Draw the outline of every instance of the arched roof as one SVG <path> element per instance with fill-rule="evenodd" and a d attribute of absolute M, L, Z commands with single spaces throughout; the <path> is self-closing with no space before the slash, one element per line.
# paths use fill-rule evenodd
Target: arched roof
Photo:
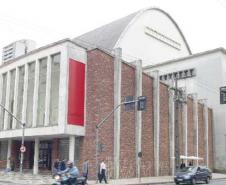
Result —
<path fill-rule="evenodd" d="M 178 25 L 174 20 L 168 13 L 161 9 L 157 8 L 147 8 L 140 11 L 134 13 L 122 18 L 105 25 L 79 36 L 73 39 L 74 42 L 76 42 L 81 45 L 89 48 L 90 47 L 98 47 L 103 48 L 107 50 L 112 50 L 123 35 L 126 34 L 127 29 L 129 29 L 130 25 L 134 22 L 144 13 L 151 10 L 158 11 L 162 13 L 168 17 L 170 19 L 177 29 L 183 40 L 190 55 L 191 54 L 192 54 L 189 46 L 181 30 Z"/>

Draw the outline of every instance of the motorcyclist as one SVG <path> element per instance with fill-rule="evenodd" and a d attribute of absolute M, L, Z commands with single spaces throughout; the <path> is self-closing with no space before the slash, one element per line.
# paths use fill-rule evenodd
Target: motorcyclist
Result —
<path fill-rule="evenodd" d="M 63 171 L 59 172 L 62 174 L 66 174 L 67 178 L 68 179 L 65 179 L 63 183 L 69 185 L 77 185 L 77 178 L 79 174 L 79 171 L 76 166 L 74 166 L 72 161 L 68 161 L 67 164 L 67 169 Z"/>

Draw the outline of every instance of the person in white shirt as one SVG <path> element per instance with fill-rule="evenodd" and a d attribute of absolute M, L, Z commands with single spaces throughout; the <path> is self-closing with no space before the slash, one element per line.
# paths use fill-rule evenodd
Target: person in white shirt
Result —
<path fill-rule="evenodd" d="M 104 180 L 107 185 L 106 172 L 106 164 L 104 162 L 103 160 L 100 165 L 100 184 L 104 178 Z"/>

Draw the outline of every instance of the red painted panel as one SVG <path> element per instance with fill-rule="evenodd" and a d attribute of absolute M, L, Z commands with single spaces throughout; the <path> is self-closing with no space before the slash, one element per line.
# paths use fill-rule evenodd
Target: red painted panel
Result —
<path fill-rule="evenodd" d="M 69 59 L 69 87 L 68 106 L 68 124 L 85 126 L 84 125 L 84 107 L 85 89 L 85 64 L 75 60 L 71 59 Z"/>

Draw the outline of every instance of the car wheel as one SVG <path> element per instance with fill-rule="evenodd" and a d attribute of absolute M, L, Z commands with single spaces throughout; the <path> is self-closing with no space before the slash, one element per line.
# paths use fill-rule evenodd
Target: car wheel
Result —
<path fill-rule="evenodd" d="M 192 185 L 195 185 L 196 183 L 196 181 L 193 177 L 192 181 Z"/>
<path fill-rule="evenodd" d="M 179 182 L 176 182 L 177 185 L 179 185 Z"/>
<path fill-rule="evenodd" d="M 206 182 L 206 184 L 209 184 L 210 182 L 210 177 L 207 177 Z"/>

